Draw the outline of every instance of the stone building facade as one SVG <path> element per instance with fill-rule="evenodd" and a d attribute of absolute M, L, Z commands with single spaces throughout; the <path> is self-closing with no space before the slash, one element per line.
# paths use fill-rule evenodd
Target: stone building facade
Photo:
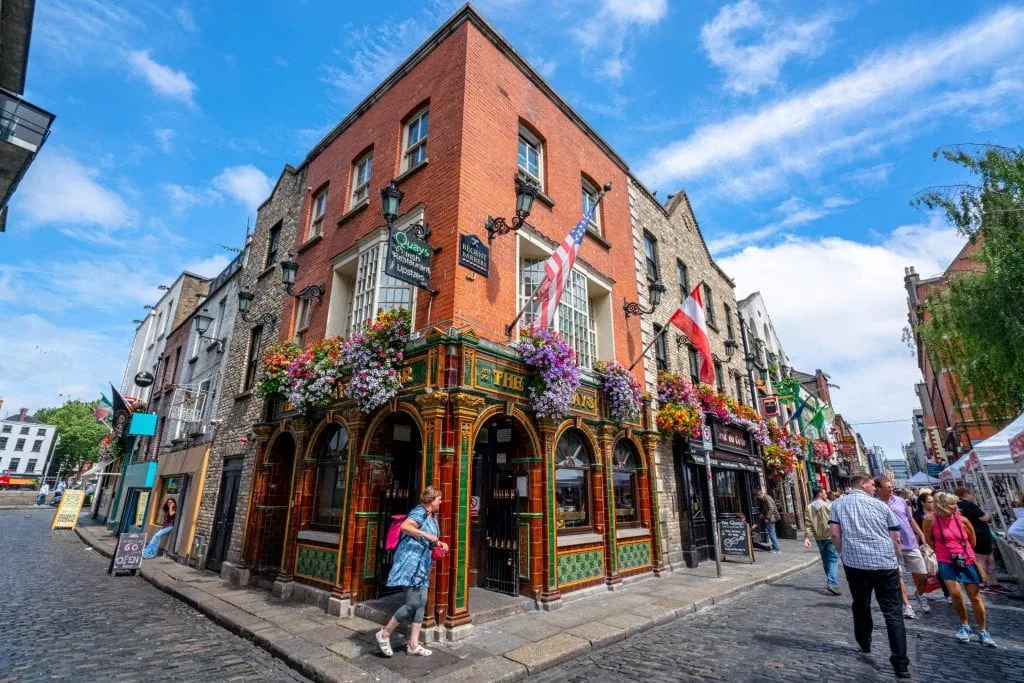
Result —
<path fill-rule="evenodd" d="M 305 165 L 298 170 L 286 164 L 269 198 L 258 209 L 254 231 L 249 238 L 241 271 L 236 276 L 238 290 L 253 294 L 250 312 L 234 315 L 215 414 L 218 420 L 207 468 L 195 533 L 206 539 L 202 562 L 205 567 L 217 571 L 225 564 L 230 574 L 240 558 L 258 440 L 252 426 L 264 420 L 264 400 L 252 390 L 255 379 L 252 358 L 259 358 L 280 337 L 281 313 L 286 296 L 279 265 L 295 247 L 299 214 L 307 191 Z M 237 308 L 237 296 L 227 304 Z"/>
<path fill-rule="evenodd" d="M 653 409 L 657 409 L 657 378 L 659 370 L 677 373 L 695 382 L 699 372 L 696 352 L 681 333 L 667 321 L 694 287 L 701 287 L 719 391 L 746 405 L 752 404 L 733 282 L 715 262 L 706 245 L 686 194 L 683 190 L 671 195 L 663 206 L 637 179 L 631 177 L 628 188 L 640 305 L 648 308 L 650 286 L 659 281 L 666 289 L 659 306 L 652 313 L 640 316 L 644 348 L 665 330 L 643 358 L 647 390 L 655 399 Z M 699 482 L 689 477 L 697 472 L 684 440 L 663 435 L 653 458 L 657 472 L 657 495 L 662 531 L 662 550 L 666 565 L 695 564 L 700 558 L 695 546 L 706 546 L 706 537 L 695 541 L 692 516 L 698 514 L 697 525 L 707 524 L 707 491 L 702 504 Z M 725 466 L 731 471 L 743 472 L 742 483 L 728 482 L 740 486 L 735 507 L 751 520 L 757 514 L 751 499 L 761 482 L 760 466 L 754 456 Z M 756 451 L 750 443 L 751 456 Z"/>

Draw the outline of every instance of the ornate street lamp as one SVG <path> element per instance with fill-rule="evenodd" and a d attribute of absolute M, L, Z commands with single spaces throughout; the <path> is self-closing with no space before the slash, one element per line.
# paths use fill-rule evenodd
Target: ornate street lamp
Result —
<path fill-rule="evenodd" d="M 503 235 L 520 228 L 531 213 L 534 200 L 539 191 L 538 185 L 531 180 L 517 176 L 515 180 L 516 194 L 516 205 L 514 217 L 508 223 L 504 217 L 489 217 L 485 225 L 488 235 L 488 243 L 490 244 L 496 235 Z"/>
<path fill-rule="evenodd" d="M 382 209 L 382 214 L 386 221 L 389 229 L 397 218 L 399 214 L 400 205 L 404 197 L 404 193 L 398 189 L 397 184 L 393 178 L 381 191 Z"/>
<path fill-rule="evenodd" d="M 650 306 L 646 308 L 642 307 L 638 302 L 633 302 L 625 301 L 623 306 L 626 317 L 633 315 L 647 315 L 653 312 L 660 304 L 662 296 L 667 289 L 660 280 L 652 283 L 649 287 L 649 296 Z"/>
<path fill-rule="evenodd" d="M 322 299 L 325 292 L 325 284 L 314 285 L 310 285 L 298 292 L 294 292 L 292 287 L 295 282 L 299 268 L 299 264 L 293 259 L 293 254 L 289 253 L 286 259 L 280 262 L 282 274 L 282 282 L 286 287 L 287 294 L 301 300 L 307 300 L 315 298 L 318 303 L 322 303 Z"/>
<path fill-rule="evenodd" d="M 273 324 L 276 320 L 276 316 L 268 312 L 252 318 L 248 315 L 255 296 L 252 292 L 241 290 L 238 293 L 238 313 L 243 320 L 250 323 Z"/>
<path fill-rule="evenodd" d="M 207 339 L 218 346 L 220 351 L 223 351 L 225 344 L 225 339 L 211 337 L 207 337 L 206 334 L 215 318 L 200 313 L 195 315 L 194 322 L 195 327 L 200 339 Z"/>

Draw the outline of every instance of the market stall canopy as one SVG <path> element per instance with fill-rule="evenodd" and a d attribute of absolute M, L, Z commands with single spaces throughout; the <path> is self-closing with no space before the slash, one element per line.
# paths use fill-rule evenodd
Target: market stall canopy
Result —
<path fill-rule="evenodd" d="M 965 466 L 971 454 L 969 453 L 962 456 L 952 464 L 942 471 L 939 475 L 940 479 L 961 478 L 963 469 Z"/>
<path fill-rule="evenodd" d="M 1024 414 L 1022 414 L 1001 431 L 974 446 L 974 450 L 986 471 L 990 473 L 1011 473 L 1016 471 L 1016 466 L 1013 461 L 1011 455 L 1010 441 L 1024 432 Z"/>
<path fill-rule="evenodd" d="M 929 484 L 939 484 L 941 480 L 930 476 L 924 472 L 919 472 L 914 475 L 905 481 L 905 485 L 916 486 L 921 486 Z"/>

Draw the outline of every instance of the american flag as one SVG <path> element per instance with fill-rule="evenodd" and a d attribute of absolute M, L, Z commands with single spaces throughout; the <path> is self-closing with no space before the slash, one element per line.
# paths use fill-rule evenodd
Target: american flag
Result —
<path fill-rule="evenodd" d="M 538 306 L 538 314 L 533 323 L 533 328 L 549 328 L 554 326 L 555 318 L 561 296 L 570 276 L 577 255 L 588 226 L 599 202 L 600 196 L 597 201 L 592 202 L 587 211 L 566 238 L 544 264 L 545 278 L 535 295 Z"/>

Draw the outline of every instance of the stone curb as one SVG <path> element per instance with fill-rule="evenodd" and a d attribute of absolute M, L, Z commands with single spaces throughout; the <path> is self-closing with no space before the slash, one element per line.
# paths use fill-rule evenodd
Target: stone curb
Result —
<path fill-rule="evenodd" d="M 569 659 L 607 647 L 631 635 L 649 630 L 733 599 L 757 587 L 778 581 L 820 563 L 818 556 L 774 573 L 731 588 L 719 595 L 706 597 L 675 609 L 673 618 L 671 610 L 624 630 L 621 638 L 593 641 L 573 635 L 575 642 L 558 656 L 545 661 L 527 664 L 508 657 L 508 653 L 487 658 L 438 679 L 447 681 L 470 680 L 463 676 L 486 672 L 497 677 L 493 680 L 510 681 L 520 680 L 555 666 Z M 227 610 L 205 602 L 206 594 L 196 590 L 191 591 L 199 596 L 190 595 L 189 586 L 181 586 L 179 581 L 161 571 L 142 568 L 140 575 L 157 588 L 175 597 L 202 613 L 223 628 L 254 643 L 299 672 L 313 680 L 324 683 L 334 683 L 338 681 L 314 661 L 276 643 L 272 635 L 255 631 L 236 620 Z M 103 548 L 92 538 L 76 527 L 75 531 L 83 542 L 107 558 L 112 554 Z M 565 629 L 560 633 L 569 634 L 569 630 Z"/>

